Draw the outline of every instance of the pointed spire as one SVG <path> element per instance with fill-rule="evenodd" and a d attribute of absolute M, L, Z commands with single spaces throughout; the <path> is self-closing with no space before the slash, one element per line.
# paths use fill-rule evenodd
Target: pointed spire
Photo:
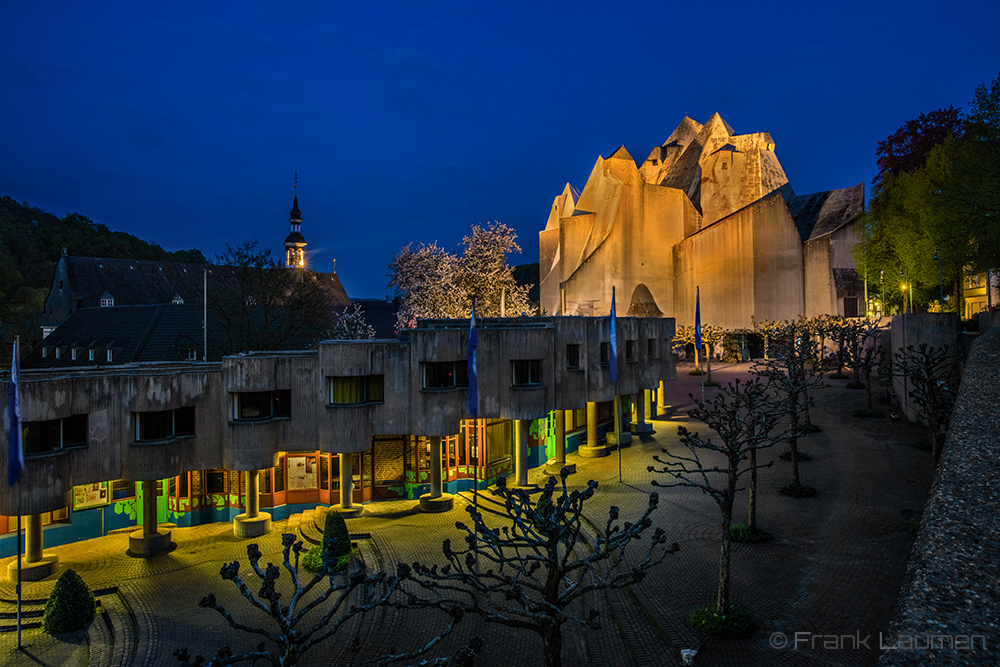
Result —
<path fill-rule="evenodd" d="M 301 214 L 298 207 L 297 196 L 297 188 L 298 180 L 297 169 L 296 167 L 294 178 L 294 189 L 293 206 L 290 212 L 290 221 L 301 222 Z"/>
<path fill-rule="evenodd" d="M 293 206 L 290 212 L 290 232 L 284 241 L 284 245 L 286 249 L 286 266 L 290 267 L 305 268 L 305 248 L 307 244 L 300 231 L 301 219 L 301 213 L 299 210 L 297 198 L 297 187 L 298 177 L 296 168 L 294 179 L 294 189 Z"/>

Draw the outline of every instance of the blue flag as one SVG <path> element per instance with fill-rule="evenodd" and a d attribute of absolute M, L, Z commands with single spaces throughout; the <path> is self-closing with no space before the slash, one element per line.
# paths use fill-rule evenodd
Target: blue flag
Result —
<path fill-rule="evenodd" d="M 24 460 L 21 433 L 19 403 L 17 367 L 17 349 L 15 345 L 14 358 L 12 362 L 11 377 L 8 390 L 8 413 L 9 431 L 8 440 L 9 444 L 8 461 L 8 485 L 13 486 L 20 480 L 24 465 Z"/>
<path fill-rule="evenodd" d="M 610 316 L 610 335 L 609 352 L 610 378 L 612 382 L 617 382 L 618 378 L 617 338 L 616 327 L 615 300 L 615 289 L 613 286 L 612 291 L 612 296 Z"/>
<path fill-rule="evenodd" d="M 475 311 L 473 305 L 472 315 L 470 321 L 470 332 L 468 346 L 468 356 L 467 368 L 469 387 L 469 409 L 470 415 L 474 418 L 478 418 L 478 393 L 476 364 L 477 342 L 477 333 L 475 325 Z"/>
<path fill-rule="evenodd" d="M 695 350 L 700 353 L 702 346 L 701 321 L 700 314 L 700 287 L 696 287 L 695 329 Z"/>

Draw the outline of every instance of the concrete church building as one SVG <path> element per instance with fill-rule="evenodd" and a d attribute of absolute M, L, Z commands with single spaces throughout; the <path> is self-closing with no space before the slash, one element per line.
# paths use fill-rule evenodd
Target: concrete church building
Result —
<path fill-rule="evenodd" d="M 582 192 L 568 185 L 553 203 L 544 232 L 540 232 L 540 295 L 543 312 L 550 315 L 602 315 L 610 311 L 612 286 L 617 287 L 620 312 L 635 316 L 675 316 L 678 326 L 693 325 L 696 287 L 700 287 L 702 322 L 730 328 L 749 327 L 751 318 L 778 320 L 825 313 L 852 316 L 864 314 L 864 289 L 855 270 L 850 250 L 857 241 L 855 226 L 864 206 L 864 185 L 800 196 L 795 194 L 776 156 L 774 141 L 767 132 L 739 135 L 716 113 L 703 125 L 685 117 L 661 147 L 657 146 L 639 166 L 623 146 L 606 158 L 599 157 Z"/>

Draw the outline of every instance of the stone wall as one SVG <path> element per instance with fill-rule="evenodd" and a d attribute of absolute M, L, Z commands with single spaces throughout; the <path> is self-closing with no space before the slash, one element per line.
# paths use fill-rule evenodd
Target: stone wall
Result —
<path fill-rule="evenodd" d="M 996 665 L 1000 642 L 1000 625 L 996 613 L 1000 605 L 1000 493 L 1000 405 L 997 400 L 997 378 L 1000 374 L 1000 330 L 994 329 L 977 338 L 968 359 L 939 470 L 910 557 L 896 615 L 887 634 L 881 640 L 880 666 Z"/>

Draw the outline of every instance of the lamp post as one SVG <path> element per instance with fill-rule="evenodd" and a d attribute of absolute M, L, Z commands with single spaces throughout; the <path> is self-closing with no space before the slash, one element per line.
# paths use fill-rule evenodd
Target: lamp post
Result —
<path fill-rule="evenodd" d="M 885 314 L 886 306 L 885 293 L 884 270 L 880 270 L 880 283 L 882 295 L 881 306 L 881 311 L 880 313 L 883 317 Z"/>
<path fill-rule="evenodd" d="M 937 249 L 933 259 L 939 263 L 939 303 L 942 313 L 944 312 L 943 293 L 943 276 L 942 261 L 940 249 Z"/>

